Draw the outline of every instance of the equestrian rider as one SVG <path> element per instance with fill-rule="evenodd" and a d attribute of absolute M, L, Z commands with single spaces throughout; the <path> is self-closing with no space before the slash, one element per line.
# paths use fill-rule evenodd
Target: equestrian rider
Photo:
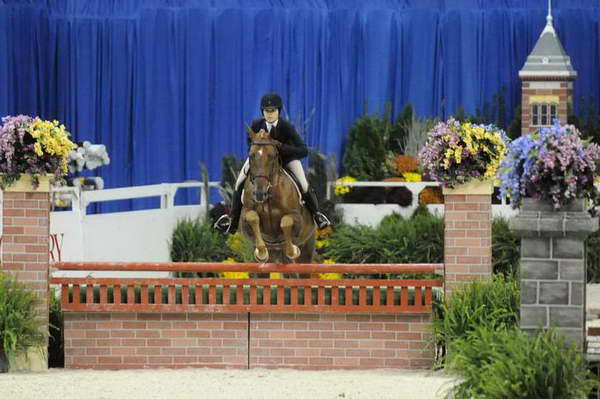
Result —
<path fill-rule="evenodd" d="M 281 98 L 278 94 L 272 93 L 263 95 L 261 102 L 261 110 L 263 117 L 252 122 L 251 129 L 256 133 L 262 129 L 268 132 L 275 141 L 279 151 L 285 169 L 293 174 L 302 191 L 302 198 L 308 209 L 312 214 L 317 226 L 321 229 L 330 225 L 330 221 L 319 209 L 315 193 L 309 187 L 300 159 L 308 156 L 308 150 L 304 142 L 297 132 L 293 124 L 284 119 L 280 119 L 280 115 L 283 104 Z M 249 170 L 249 159 L 247 158 L 238 176 L 235 187 L 230 215 L 222 215 L 214 224 L 215 229 L 227 233 L 234 233 L 237 229 L 242 207 L 241 198 L 245 180 Z"/>

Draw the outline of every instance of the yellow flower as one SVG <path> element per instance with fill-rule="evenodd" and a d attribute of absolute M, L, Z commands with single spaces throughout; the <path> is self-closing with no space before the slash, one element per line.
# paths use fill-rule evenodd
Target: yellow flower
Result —
<path fill-rule="evenodd" d="M 273 279 L 281 279 L 282 277 L 281 273 L 277 273 L 273 272 L 275 273 L 270 273 L 270 278 Z"/>
<path fill-rule="evenodd" d="M 223 278 L 232 279 L 248 279 L 249 277 L 249 273 L 245 272 L 222 272 L 221 274 Z"/>
<path fill-rule="evenodd" d="M 39 156 L 43 156 L 43 152 L 41 146 L 39 142 L 36 142 L 34 145 L 34 149 L 35 153 Z"/>
<path fill-rule="evenodd" d="M 33 122 L 27 129 L 30 134 L 36 141 L 34 144 L 34 150 L 37 155 L 41 156 L 46 153 L 50 155 L 57 156 L 60 163 L 62 174 L 66 174 L 68 165 L 67 158 L 67 154 L 76 147 L 74 143 L 69 140 L 69 134 L 64 125 L 59 125 L 59 121 L 46 121 L 36 118 Z"/>
<path fill-rule="evenodd" d="M 421 176 L 419 173 L 404 173 L 403 176 L 406 180 L 408 182 L 418 182 L 422 181 Z"/>
<path fill-rule="evenodd" d="M 600 184 L 600 176 L 599 176 L 595 178 L 594 183 L 599 184 Z"/>
<path fill-rule="evenodd" d="M 324 237 L 328 235 L 333 232 L 333 230 L 330 225 L 325 228 L 323 229 L 317 229 L 316 234 L 317 239 Z"/>
<path fill-rule="evenodd" d="M 334 185 L 335 189 L 335 194 L 338 195 L 343 195 L 349 192 L 351 188 L 351 186 L 344 186 L 337 184 Z M 350 182 L 354 182 L 357 180 L 356 179 L 350 176 L 344 176 L 344 177 L 338 179 L 335 181 L 339 183 Z"/>
<path fill-rule="evenodd" d="M 318 273 L 318 277 L 321 279 L 329 280 L 333 280 L 342 279 L 343 277 L 344 276 L 340 273 Z"/>
<path fill-rule="evenodd" d="M 337 262 L 333 259 L 325 259 L 323 262 L 323 264 L 334 264 Z"/>
<path fill-rule="evenodd" d="M 233 251 L 239 253 L 242 251 L 243 244 L 243 240 L 242 236 L 240 232 L 236 232 L 235 234 L 231 235 L 227 238 L 227 246 Z"/>
<path fill-rule="evenodd" d="M 327 240 L 316 240 L 316 245 L 317 249 L 321 248 L 328 245 L 329 243 L 329 241 Z"/>

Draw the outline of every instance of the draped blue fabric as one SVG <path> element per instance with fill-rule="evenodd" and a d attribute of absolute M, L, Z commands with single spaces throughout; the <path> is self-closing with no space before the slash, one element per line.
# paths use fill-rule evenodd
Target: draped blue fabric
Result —
<path fill-rule="evenodd" d="M 471 114 L 505 86 L 508 121 L 520 100 L 518 73 L 545 24 L 547 0 L 96 0 L 0 0 L 0 115 L 29 114 L 64 122 L 77 140 L 106 144 L 113 163 L 98 170 L 109 188 L 200 179 L 199 163 L 206 163 L 212 181 L 221 177 L 221 158 L 229 152 L 244 158 L 246 150 L 244 124 L 259 116 L 259 100 L 263 93 L 275 91 L 283 96 L 287 116 L 301 130 L 309 146 L 341 158 L 349 125 L 365 111 L 382 112 L 386 103 L 391 103 L 394 116 L 410 102 L 420 117 L 448 117 L 462 105 Z M 553 7 L 554 22 L 560 38 L 579 76 L 575 84 L 575 98 L 600 96 L 600 0 L 554 0 Z M 132 203 L 105 205 L 106 210 L 128 209 Z M 198 200 L 191 194 L 178 199 L 182 203 Z M 135 203 L 134 208 L 149 206 L 147 202 Z"/>

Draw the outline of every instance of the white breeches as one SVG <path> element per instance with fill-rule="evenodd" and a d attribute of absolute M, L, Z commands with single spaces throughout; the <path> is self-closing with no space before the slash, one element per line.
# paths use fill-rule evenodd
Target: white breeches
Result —
<path fill-rule="evenodd" d="M 304 170 L 302 164 L 299 160 L 293 160 L 288 163 L 285 168 L 292 173 L 299 183 L 301 187 L 302 192 L 305 193 L 308 191 L 308 182 L 305 176 Z M 247 158 L 239 173 L 235 186 L 236 191 L 247 177 L 248 172 L 249 168 L 249 159 Z"/>

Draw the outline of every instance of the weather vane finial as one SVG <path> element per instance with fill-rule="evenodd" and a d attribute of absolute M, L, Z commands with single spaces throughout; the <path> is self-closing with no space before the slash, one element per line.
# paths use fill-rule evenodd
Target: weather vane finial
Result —
<path fill-rule="evenodd" d="M 552 19 L 553 21 L 552 14 L 552 0 L 548 0 L 548 14 L 546 19 L 548 24 L 552 24 Z"/>

